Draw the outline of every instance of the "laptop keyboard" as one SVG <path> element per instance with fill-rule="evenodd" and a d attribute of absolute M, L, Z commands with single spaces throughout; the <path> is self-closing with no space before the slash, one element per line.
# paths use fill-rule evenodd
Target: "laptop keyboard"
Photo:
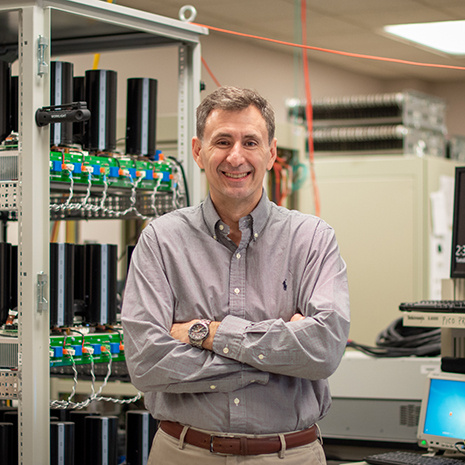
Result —
<path fill-rule="evenodd" d="M 422 300 L 417 302 L 413 302 L 401 303 L 398 308 L 402 311 L 435 312 L 444 313 L 465 313 L 465 300 Z"/>
<path fill-rule="evenodd" d="M 372 465 L 465 465 L 465 454 L 464 459 L 447 457 L 440 455 L 432 456 L 428 456 L 413 452 L 395 451 L 391 452 L 387 452 L 368 456 L 363 460 Z"/>

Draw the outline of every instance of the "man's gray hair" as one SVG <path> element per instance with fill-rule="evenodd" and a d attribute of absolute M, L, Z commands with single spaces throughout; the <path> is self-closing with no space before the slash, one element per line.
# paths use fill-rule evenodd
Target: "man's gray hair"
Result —
<path fill-rule="evenodd" d="M 245 89 L 229 86 L 225 86 L 217 89 L 206 97 L 197 108 L 196 115 L 197 119 L 196 126 L 197 137 L 201 140 L 203 139 L 206 122 L 209 115 L 213 110 L 218 109 L 230 111 L 237 111 L 245 109 L 251 106 L 257 107 L 265 121 L 268 133 L 268 142 L 271 144 L 275 134 L 275 116 L 273 108 L 269 102 L 255 91 L 250 89 Z"/>

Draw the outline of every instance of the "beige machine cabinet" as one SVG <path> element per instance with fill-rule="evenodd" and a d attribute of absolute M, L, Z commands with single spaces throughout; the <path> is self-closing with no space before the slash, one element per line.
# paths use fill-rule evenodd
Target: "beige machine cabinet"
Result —
<path fill-rule="evenodd" d="M 401 316 L 398 309 L 399 303 L 429 298 L 429 247 L 430 221 L 429 194 L 439 189 L 439 179 L 441 175 L 454 176 L 455 163 L 441 158 L 398 155 L 372 156 L 356 156 L 316 158 L 315 166 L 321 201 L 321 217 L 334 227 L 343 257 L 347 263 L 350 289 L 352 318 L 350 338 L 359 343 L 373 345 L 378 333 Z M 304 212 L 315 212 L 311 186 L 307 186 L 300 191 L 299 209 Z"/>

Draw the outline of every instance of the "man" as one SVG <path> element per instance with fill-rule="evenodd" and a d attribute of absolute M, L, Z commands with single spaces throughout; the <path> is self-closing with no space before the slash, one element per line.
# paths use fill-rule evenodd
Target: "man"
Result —
<path fill-rule="evenodd" d="M 133 384 L 145 393 L 146 408 L 161 422 L 152 447 L 149 464 L 230 464 L 234 463 L 267 464 L 322 464 L 325 460 L 315 425 L 329 410 L 330 395 L 326 379 L 335 371 L 343 354 L 349 331 L 349 309 L 346 267 L 340 256 L 333 230 L 321 219 L 277 206 L 269 201 L 263 189 L 264 175 L 272 168 L 276 155 L 274 112 L 267 101 L 252 90 L 224 87 L 207 96 L 197 110 L 197 135 L 192 142 L 193 156 L 209 182 L 209 197 L 200 205 L 179 210 L 156 219 L 145 228 L 133 253 L 122 312 L 127 362 Z"/>

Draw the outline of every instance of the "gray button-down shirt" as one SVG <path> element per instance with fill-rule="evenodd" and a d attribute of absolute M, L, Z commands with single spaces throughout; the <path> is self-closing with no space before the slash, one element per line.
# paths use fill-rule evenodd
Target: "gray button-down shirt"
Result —
<path fill-rule="evenodd" d="M 336 370 L 343 353 L 349 332 L 349 297 L 345 263 L 341 258 L 333 230 L 321 219 L 277 206 L 264 195 L 253 213 L 239 220 L 242 237 L 238 247 L 228 238 L 229 228 L 220 219 L 210 198 L 200 205 L 175 211 L 154 220 L 144 230 L 133 253 L 124 298 L 122 315 L 127 363 L 133 384 L 145 394 L 146 406 L 155 418 L 175 421 L 199 428 L 224 432 L 263 434 L 300 430 L 312 425 L 326 414 L 331 402 L 327 378 Z M 214 338 L 213 351 L 201 350 L 176 340 L 169 335 L 173 322 L 184 322 L 197 318 L 222 321 Z M 291 323 L 290 319 L 297 311 L 307 317 Z"/>

